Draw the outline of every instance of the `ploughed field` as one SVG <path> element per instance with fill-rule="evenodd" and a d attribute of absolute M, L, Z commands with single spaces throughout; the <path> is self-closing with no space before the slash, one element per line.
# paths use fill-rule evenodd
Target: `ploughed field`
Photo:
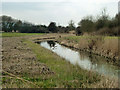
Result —
<path fill-rule="evenodd" d="M 118 87 L 118 79 L 116 78 L 111 78 L 104 76 L 92 71 L 85 70 L 81 68 L 77 65 L 73 65 L 69 62 L 67 61 L 63 58 L 59 56 L 55 53 L 43 47 L 36 43 L 34 43 L 34 40 L 38 39 L 41 41 L 43 41 L 48 40 L 44 38 L 56 37 L 54 38 L 59 41 L 60 38 L 68 37 L 72 37 L 72 35 L 66 34 L 34 34 L 28 35 L 30 34 L 12 33 L 3 33 L 2 42 L 2 67 L 3 71 L 2 74 L 2 87 L 5 88 L 31 88 L 50 87 L 58 87 L 62 88 L 67 87 L 100 87 L 102 88 L 109 87 L 113 88 Z"/>

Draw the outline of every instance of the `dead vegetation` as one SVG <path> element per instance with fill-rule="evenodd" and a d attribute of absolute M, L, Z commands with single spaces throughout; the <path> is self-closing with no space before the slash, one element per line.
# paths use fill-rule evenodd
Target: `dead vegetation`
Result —
<path fill-rule="evenodd" d="M 45 64 L 38 62 L 38 59 L 37 61 L 36 56 L 26 44 L 24 43 L 23 42 L 24 39 L 19 37 L 20 38 L 11 37 L 13 38 L 3 38 L 3 42 L 2 46 L 3 44 L 2 55 L 3 53 L 2 58 L 2 62 L 3 76 L 6 77 L 6 72 L 7 74 L 10 73 L 14 75 L 14 76 L 21 77 L 27 75 L 31 76 L 32 77 L 39 77 L 39 75 L 44 74 L 42 75 L 49 74 L 53 74 L 53 73 Z M 3 87 L 6 87 L 6 83 L 10 82 L 8 81 L 9 82 L 5 81 L 7 82 L 3 84 Z M 10 79 L 5 79 L 8 80 Z"/>
<path fill-rule="evenodd" d="M 91 52 L 100 56 L 103 56 L 107 58 L 112 59 L 111 61 L 119 66 L 119 56 L 120 56 L 118 52 L 120 52 L 118 46 L 119 48 L 118 44 L 119 46 L 118 42 L 119 44 L 119 38 L 115 37 L 106 37 L 102 36 L 104 37 L 100 36 L 70 36 L 68 37 L 64 37 L 60 39 L 58 39 L 59 43 L 61 43 L 63 45 L 70 47 L 75 48 L 79 50 Z"/>

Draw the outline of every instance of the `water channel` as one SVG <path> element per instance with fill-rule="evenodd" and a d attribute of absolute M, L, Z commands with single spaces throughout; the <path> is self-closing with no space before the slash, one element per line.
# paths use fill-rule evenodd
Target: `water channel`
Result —
<path fill-rule="evenodd" d="M 113 77 L 117 77 L 116 78 L 118 77 L 118 72 L 119 68 L 116 66 L 107 62 L 110 59 L 107 59 L 103 57 L 95 55 L 90 54 L 90 53 L 79 51 L 73 50 L 67 47 L 63 46 L 56 42 L 52 41 L 46 41 L 38 43 L 43 47 L 50 50 L 66 60 L 67 61 L 74 65 L 77 65 L 83 69 L 90 70 L 98 73 L 102 75 Z"/>

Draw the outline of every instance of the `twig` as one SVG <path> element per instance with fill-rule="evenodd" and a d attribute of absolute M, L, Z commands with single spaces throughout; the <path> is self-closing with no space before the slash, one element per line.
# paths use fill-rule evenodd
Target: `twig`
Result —
<path fill-rule="evenodd" d="M 25 81 L 34 85 L 35 87 L 36 85 L 39 89 L 39 86 L 29 81 L 19 77 L 13 74 L 7 72 L 3 70 L 3 72 L 9 75 L 17 78 L 18 79 L 22 80 L 24 82 Z"/>

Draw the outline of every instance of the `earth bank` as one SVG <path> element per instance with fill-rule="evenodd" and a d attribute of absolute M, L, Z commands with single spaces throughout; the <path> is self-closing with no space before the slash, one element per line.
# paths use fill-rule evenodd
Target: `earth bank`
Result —
<path fill-rule="evenodd" d="M 53 53 L 48 50 L 44 49 L 45 48 L 40 47 L 40 45 L 35 44 L 33 40 L 38 39 L 42 40 L 41 39 L 51 37 L 55 37 L 56 40 L 68 37 L 70 35 L 49 34 L 51 35 L 44 35 L 20 37 L 10 37 L 12 38 L 7 37 L 3 37 L 3 44 L 2 55 L 3 53 L 2 60 L 2 64 L 3 71 L 2 75 L 3 79 L 3 85 L 2 83 L 3 88 L 15 88 L 22 87 L 20 88 L 26 87 L 24 88 L 41 87 L 112 87 L 110 88 L 118 87 L 118 81 L 115 79 L 109 79 L 105 77 L 97 75 L 97 74 L 83 70 L 76 66 L 71 65 L 70 63 L 65 61 L 65 60 L 60 58 L 60 57 Z"/>
<path fill-rule="evenodd" d="M 112 60 L 110 61 L 119 66 L 120 66 L 119 62 L 120 50 L 119 48 L 120 42 L 119 43 L 120 38 L 116 37 L 110 37 L 94 36 L 70 36 L 68 37 L 63 37 L 58 39 L 57 41 L 61 44 L 65 46 L 79 50 L 84 51 L 90 52 L 96 54 L 100 56 L 104 56 L 105 58 L 109 58 Z"/>

